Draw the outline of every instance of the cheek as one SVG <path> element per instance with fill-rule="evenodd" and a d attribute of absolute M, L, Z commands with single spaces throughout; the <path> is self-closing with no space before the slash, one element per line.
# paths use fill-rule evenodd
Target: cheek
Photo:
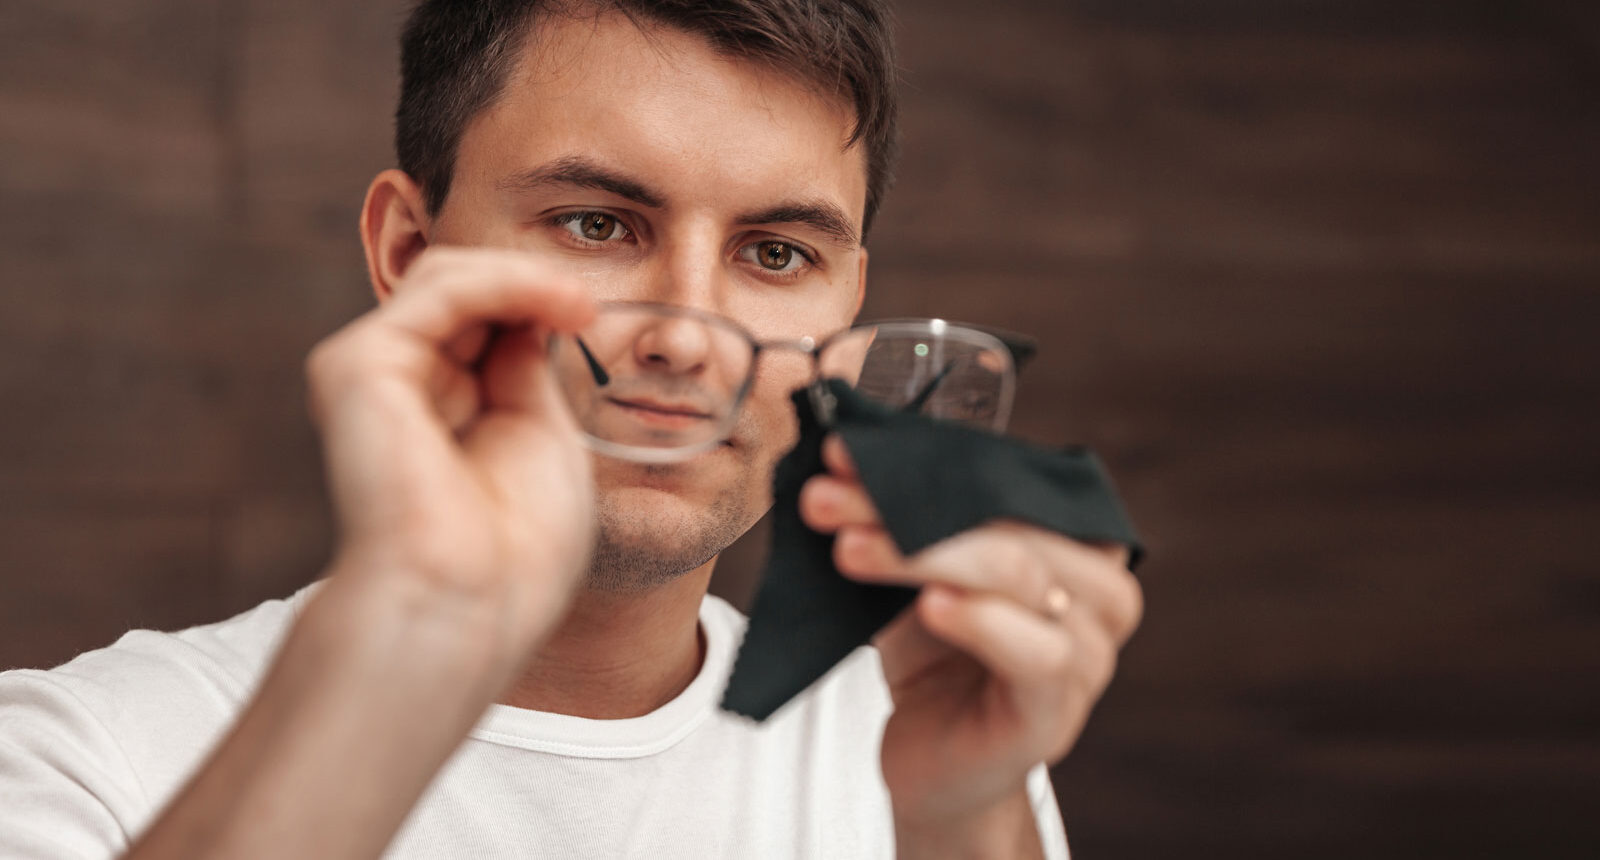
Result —
<path fill-rule="evenodd" d="M 798 437 L 798 423 L 790 393 L 806 380 L 763 373 L 757 377 L 742 411 L 736 432 L 736 440 L 755 452 L 755 464 L 767 470 L 793 447 Z"/>
<path fill-rule="evenodd" d="M 652 272 L 646 262 L 636 256 L 612 255 L 586 255 L 556 252 L 548 255 L 552 263 L 561 267 L 584 284 L 590 296 L 601 301 L 637 301 L 651 299 Z"/>
<path fill-rule="evenodd" d="M 793 405 L 786 392 L 774 400 L 764 412 L 764 432 L 763 447 L 771 453 L 771 461 L 775 462 L 783 454 L 792 449 L 798 438 L 798 424 Z"/>

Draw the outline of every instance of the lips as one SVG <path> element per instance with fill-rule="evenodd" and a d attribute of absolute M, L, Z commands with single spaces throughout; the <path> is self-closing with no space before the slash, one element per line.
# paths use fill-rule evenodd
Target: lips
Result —
<path fill-rule="evenodd" d="M 608 397 L 607 400 L 619 406 L 634 410 L 661 415 L 695 419 L 711 419 L 713 415 L 696 408 L 691 404 L 679 404 L 667 403 L 641 398 L 626 398 Z"/>
<path fill-rule="evenodd" d="M 652 427 L 678 432 L 703 425 L 708 420 L 714 420 L 714 416 L 694 404 L 645 398 L 622 398 L 618 396 L 608 396 L 607 401 L 620 409 L 633 420 Z"/>

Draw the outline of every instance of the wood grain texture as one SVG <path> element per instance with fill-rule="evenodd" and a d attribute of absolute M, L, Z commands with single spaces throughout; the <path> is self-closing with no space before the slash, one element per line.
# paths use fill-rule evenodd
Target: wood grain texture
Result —
<path fill-rule="evenodd" d="M 906 1 L 899 8 L 905 77 L 906 160 L 874 232 L 867 316 L 932 314 L 1033 332 L 1044 348 L 1025 376 L 1013 429 L 1036 441 L 1092 443 L 1108 461 L 1150 543 L 1147 620 L 1081 745 L 1054 773 L 1076 853 L 1084 857 L 1595 857 L 1600 837 L 1590 809 L 1600 777 L 1600 582 L 1595 523 L 1600 521 L 1600 179 L 1600 15 L 1573 0 L 1447 4 L 1252 0 Z M 137 626 L 172 627 L 220 618 L 315 577 L 333 540 L 299 374 L 306 348 L 370 304 L 354 228 L 361 192 L 388 154 L 400 2 L 140 0 L 114 4 L 36 1 L 0 4 L 0 428 L 0 665 L 49 665 Z M 762 552 L 759 533 L 729 551 L 714 589 L 744 603 Z"/>

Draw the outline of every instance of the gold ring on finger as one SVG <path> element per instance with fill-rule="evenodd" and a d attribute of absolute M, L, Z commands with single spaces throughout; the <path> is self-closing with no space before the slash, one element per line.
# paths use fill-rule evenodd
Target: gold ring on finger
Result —
<path fill-rule="evenodd" d="M 1059 585 L 1051 585 L 1044 596 L 1045 615 L 1052 620 L 1058 622 L 1064 619 L 1072 603 L 1072 596 L 1067 589 Z"/>

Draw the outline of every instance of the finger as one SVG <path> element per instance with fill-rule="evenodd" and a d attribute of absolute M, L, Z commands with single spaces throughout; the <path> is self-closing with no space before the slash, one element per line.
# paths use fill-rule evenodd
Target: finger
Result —
<path fill-rule="evenodd" d="M 1027 532 L 1034 532 L 1043 541 L 1058 547 L 1064 557 L 1070 556 L 1082 563 L 1091 564 L 1108 563 L 1125 569 L 1131 553 L 1127 546 L 1109 541 L 1084 540 L 1070 537 L 1018 521 L 999 521 L 996 525 Z"/>
<path fill-rule="evenodd" d="M 1120 567 L 1127 568 L 1131 560 L 1131 550 L 1127 545 L 1106 541 L 1083 541 L 1084 545 L 1102 553 Z"/>
<path fill-rule="evenodd" d="M 802 488 L 799 501 L 799 510 L 803 519 L 814 529 L 825 532 L 836 530 L 847 525 L 875 525 L 881 522 L 875 506 L 863 487 L 858 483 L 826 475 L 817 475 L 807 480 Z"/>
<path fill-rule="evenodd" d="M 434 350 L 406 335 L 396 336 L 393 329 L 376 321 L 374 311 L 318 344 L 307 359 L 308 392 L 312 415 L 318 426 L 327 429 L 326 416 L 336 413 L 357 394 L 374 395 L 373 381 L 383 377 L 397 377 L 406 381 L 406 385 L 384 389 L 390 399 L 412 400 L 413 408 L 432 408 L 452 431 L 459 432 L 481 408 L 481 389 L 470 364 L 451 357 L 449 347 Z"/>
<path fill-rule="evenodd" d="M 999 526 L 986 526 L 964 532 L 917 553 L 897 565 L 888 565 L 881 546 L 871 546 L 864 537 L 851 538 L 848 547 L 841 547 L 847 533 L 842 531 L 835 547 L 836 556 L 847 555 L 851 566 L 839 568 L 858 581 L 912 585 L 945 585 L 968 591 L 1002 595 L 1041 614 L 1049 604 L 1047 597 L 1051 589 L 1061 584 L 1046 555 L 1039 551 L 1031 534 Z"/>
<path fill-rule="evenodd" d="M 1126 641 L 1137 627 L 1143 615 L 1143 594 L 1137 580 L 1126 568 L 1120 554 L 1107 546 L 1084 543 L 1050 533 L 1041 533 L 1036 542 L 1037 549 L 1049 559 L 1048 565 L 1057 573 L 1059 583 L 1072 595 L 1074 604 L 1080 611 L 1093 613 L 1119 642 Z"/>
<path fill-rule="evenodd" d="M 906 562 L 892 538 L 882 526 L 852 525 L 840 529 L 836 535 L 833 548 L 833 557 L 836 568 L 847 577 L 861 581 L 881 584 L 892 583 L 912 585 L 919 584 L 914 574 L 906 571 Z"/>
<path fill-rule="evenodd" d="M 518 506 L 534 509 L 543 504 L 552 481 L 567 487 L 592 486 L 590 458 L 583 455 L 578 426 L 564 400 L 548 364 L 536 360 L 541 344 L 528 332 L 513 332 L 501 338 L 487 356 L 481 371 L 485 403 L 471 434 L 463 440 L 468 451 L 482 462 L 501 492 Z M 561 461 L 566 480 L 553 479 L 547 464 Z"/>
<path fill-rule="evenodd" d="M 1073 659 L 1071 668 L 1072 682 L 1082 690 L 1097 696 L 1109 684 L 1116 669 L 1119 645 L 1113 636 L 1097 618 L 1087 613 L 1068 612 L 1058 623 L 1066 630 L 1074 649 Z"/>
<path fill-rule="evenodd" d="M 859 473 L 854 462 L 853 458 L 843 440 L 837 433 L 831 433 L 824 438 L 822 448 L 822 455 L 824 464 L 831 472 L 840 477 L 850 479 L 855 479 L 859 477 Z"/>
<path fill-rule="evenodd" d="M 918 601 L 918 616 L 930 632 L 972 656 L 997 676 L 1019 685 L 1032 686 L 1031 682 L 1064 677 L 1073 656 L 1073 643 L 1065 627 L 1048 621 L 1029 609 L 1003 597 L 939 586 L 925 588 Z"/>
<path fill-rule="evenodd" d="M 833 555 L 838 571 L 863 583 L 912 585 L 943 584 L 966 590 L 1000 594 L 1043 615 L 1048 613 L 1052 588 L 1065 588 L 1076 610 L 1091 613 L 1121 642 L 1130 637 L 1143 614 L 1142 593 L 1136 579 L 1103 548 L 1077 542 L 1045 530 L 1017 523 L 997 523 L 974 529 L 941 542 L 907 559 L 880 524 L 849 520 L 818 502 L 815 519 L 828 525 L 817 529 L 837 532 Z M 832 491 L 832 486 L 819 484 L 818 496 Z M 802 512 L 806 510 L 808 486 L 802 493 Z M 836 479 L 812 478 L 819 483 Z"/>
<path fill-rule="evenodd" d="M 570 417 L 570 412 L 544 358 L 546 344 L 538 332 L 526 327 L 501 330 L 475 368 L 480 380 L 486 408 L 520 413 Z"/>
<path fill-rule="evenodd" d="M 437 264 L 418 274 L 417 280 L 377 312 L 382 321 L 433 345 L 442 346 L 476 324 L 537 322 L 541 327 L 565 331 L 576 330 L 589 322 L 596 309 L 579 280 L 559 275 L 529 255 L 485 254 L 460 259 L 458 266 L 443 269 Z"/>
<path fill-rule="evenodd" d="M 469 426 L 482 408 L 481 391 L 478 378 L 465 367 L 453 361 L 443 361 L 438 363 L 429 386 L 435 408 L 448 427 L 457 434 Z"/>
<path fill-rule="evenodd" d="M 1081 676 L 1072 681 L 1085 692 L 1096 693 L 1108 683 L 1115 669 L 1117 649 L 1127 636 L 1105 620 L 1105 613 L 1088 602 L 1074 598 L 1063 618 L 1046 618 L 1039 611 L 1043 604 L 993 592 L 969 591 L 940 584 L 936 577 L 943 571 L 935 571 L 931 577 L 926 570 L 917 568 L 903 557 L 886 531 L 881 528 L 851 526 L 839 531 L 834 544 L 834 558 L 837 569 L 846 576 L 861 581 L 913 584 L 927 583 L 924 593 L 941 592 L 984 596 L 1010 604 L 1023 613 L 1033 626 L 1060 627 L 1065 630 L 1076 651 L 1076 669 Z M 1110 568 L 1107 575 L 1125 575 L 1120 569 Z M 951 640 L 948 644 L 967 650 L 962 644 Z"/>
<path fill-rule="evenodd" d="M 453 338 L 444 346 L 444 352 L 455 363 L 465 366 L 474 365 L 480 360 L 492 340 L 493 330 L 491 326 L 484 325 L 471 327 Z"/>

